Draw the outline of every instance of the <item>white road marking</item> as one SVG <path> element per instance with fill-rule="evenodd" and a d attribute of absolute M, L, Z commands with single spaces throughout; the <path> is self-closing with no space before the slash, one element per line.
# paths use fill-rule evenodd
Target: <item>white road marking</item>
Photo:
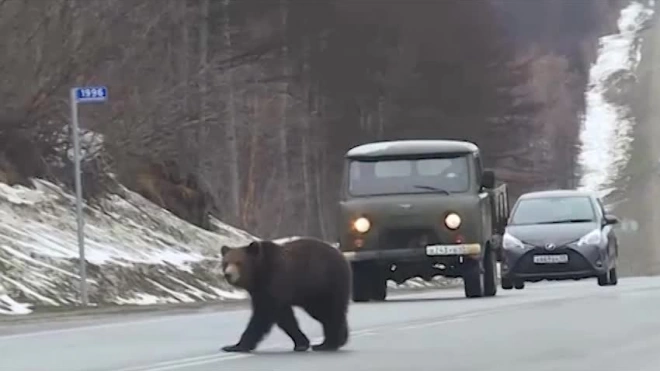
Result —
<path fill-rule="evenodd" d="M 184 358 L 139 366 L 135 366 L 113 370 L 114 371 L 139 371 L 162 370 L 174 368 L 186 367 L 210 362 L 219 361 L 224 358 L 229 359 L 233 359 L 247 357 L 249 354 L 235 354 L 219 355 L 211 355 L 194 357 Z"/>
<path fill-rule="evenodd" d="M 453 319 L 449 319 L 440 321 L 436 321 L 427 323 L 418 324 L 395 328 L 393 328 L 393 330 L 400 331 L 405 331 L 420 328 L 426 328 L 435 326 L 443 324 L 451 323 L 462 322 L 468 319 L 470 317 L 464 317 L 460 316 L 458 317 Z"/>

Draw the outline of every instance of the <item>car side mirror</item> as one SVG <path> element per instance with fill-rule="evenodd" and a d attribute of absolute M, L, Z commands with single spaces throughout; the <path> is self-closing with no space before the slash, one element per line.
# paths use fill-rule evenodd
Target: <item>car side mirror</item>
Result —
<path fill-rule="evenodd" d="M 620 221 L 619 220 L 616 216 L 612 215 L 605 215 L 603 221 L 604 221 L 604 225 L 614 225 L 619 224 Z"/>
<path fill-rule="evenodd" d="M 495 175 L 493 171 L 489 170 L 485 170 L 482 174 L 481 185 L 484 188 L 491 189 L 495 188 Z"/>

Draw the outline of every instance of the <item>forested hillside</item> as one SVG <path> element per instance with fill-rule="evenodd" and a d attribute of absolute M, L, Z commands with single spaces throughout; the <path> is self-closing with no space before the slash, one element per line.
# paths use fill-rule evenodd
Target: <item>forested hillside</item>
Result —
<path fill-rule="evenodd" d="M 67 89 L 75 84 L 105 84 L 111 89 L 109 103 L 81 109 L 81 123 L 88 133 L 84 167 L 85 196 L 91 200 L 109 191 L 119 182 L 198 226 L 208 227 L 208 213 L 262 237 L 307 233 L 332 239 L 342 154 L 351 146 L 372 140 L 402 138 L 460 138 L 474 141 L 484 149 L 486 165 L 496 169 L 499 178 L 510 183 L 513 195 L 535 187 L 571 185 L 574 178 L 574 154 L 589 66 L 595 57 L 598 35 L 614 29 L 617 12 L 625 1 L 601 0 L 345 1 L 245 0 L 0 0 L 0 47 L 4 52 L 0 65 L 0 181 L 14 184 L 35 176 L 72 184 Z"/>

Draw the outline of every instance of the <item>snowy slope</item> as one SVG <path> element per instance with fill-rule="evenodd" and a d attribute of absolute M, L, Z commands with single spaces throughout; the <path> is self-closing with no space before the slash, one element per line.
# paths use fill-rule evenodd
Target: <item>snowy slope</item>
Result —
<path fill-rule="evenodd" d="M 142 304 L 226 299 L 244 297 L 244 293 L 238 292 L 218 278 L 219 249 L 222 244 L 233 246 L 255 239 L 252 235 L 214 220 L 215 231 L 211 232 L 198 228 L 178 218 L 125 188 L 123 196 L 113 195 L 103 201 L 100 208 L 85 208 L 86 222 L 85 228 L 91 303 Z M 73 197 L 51 183 L 35 180 L 36 190 L 19 186 L 13 187 L 0 183 L 0 313 L 25 313 L 30 311 L 22 302 L 40 305 L 64 305 L 76 303 L 78 290 L 76 222 Z"/>

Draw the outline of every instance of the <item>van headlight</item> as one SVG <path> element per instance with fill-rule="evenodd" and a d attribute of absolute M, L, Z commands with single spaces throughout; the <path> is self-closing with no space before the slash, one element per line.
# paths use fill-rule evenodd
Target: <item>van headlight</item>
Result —
<path fill-rule="evenodd" d="M 602 241 L 602 234 L 601 230 L 598 228 L 588 233 L 579 239 L 577 243 L 578 246 L 591 245 L 600 245 Z"/>
<path fill-rule="evenodd" d="M 462 221 L 459 215 L 455 213 L 449 213 L 445 218 L 444 222 L 447 227 L 448 228 L 452 230 L 458 229 L 460 226 Z"/>
<path fill-rule="evenodd" d="M 361 233 L 365 233 L 369 231 L 371 226 L 370 222 L 367 218 L 363 217 L 360 217 L 353 222 L 353 227 L 357 232 Z"/>

